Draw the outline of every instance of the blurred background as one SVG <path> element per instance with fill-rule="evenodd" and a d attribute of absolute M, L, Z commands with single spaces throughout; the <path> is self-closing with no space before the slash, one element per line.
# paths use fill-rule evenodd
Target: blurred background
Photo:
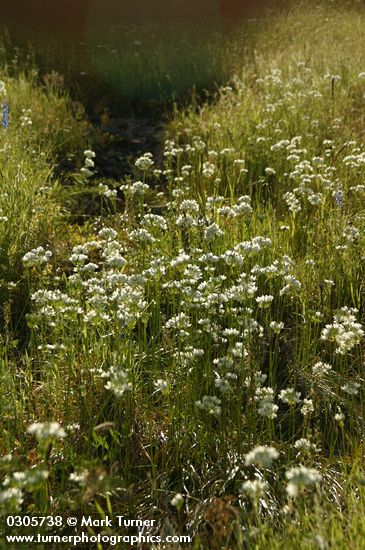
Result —
<path fill-rule="evenodd" d="M 205 21 L 216 21 L 250 15 L 262 4 L 262 0 L 135 0 L 0 0 L 0 20 L 17 33 L 46 34 L 58 33 L 81 34 L 86 31 L 89 26 L 109 24 L 156 24 L 165 25 L 185 23 L 195 23 Z"/>
<path fill-rule="evenodd" d="M 263 0 L 61 0 L 0 0 L 0 20 L 3 40 L 7 41 L 7 47 L 1 50 L 10 52 L 9 45 L 25 47 L 43 73 L 58 72 L 64 75 L 67 84 L 84 101 L 94 102 L 93 93 L 98 99 L 107 96 L 109 103 L 124 101 L 125 105 L 138 104 L 154 104 L 181 99 L 184 95 L 189 95 L 193 89 L 199 93 L 225 81 L 227 77 L 227 56 L 222 45 L 229 37 L 238 21 L 256 17 L 263 5 Z"/>

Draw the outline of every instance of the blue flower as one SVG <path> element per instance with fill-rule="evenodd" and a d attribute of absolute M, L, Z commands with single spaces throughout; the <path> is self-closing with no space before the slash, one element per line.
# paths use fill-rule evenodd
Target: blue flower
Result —
<path fill-rule="evenodd" d="M 2 102 L 2 109 L 1 124 L 2 128 L 8 128 L 9 126 L 9 107 L 7 102 L 6 100 Z"/>
<path fill-rule="evenodd" d="M 335 200 L 336 202 L 339 206 L 341 209 L 343 206 L 343 195 L 342 191 L 338 191 L 335 195 Z"/>

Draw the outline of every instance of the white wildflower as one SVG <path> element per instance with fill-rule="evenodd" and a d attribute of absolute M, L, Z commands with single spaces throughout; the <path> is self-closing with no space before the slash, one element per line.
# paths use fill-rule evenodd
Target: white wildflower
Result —
<path fill-rule="evenodd" d="M 106 227 L 105 227 L 98 232 L 98 236 L 102 239 L 109 241 L 113 240 L 117 237 L 117 233 L 114 229 Z"/>
<path fill-rule="evenodd" d="M 186 199 L 181 202 L 180 206 L 180 210 L 186 213 L 194 214 L 199 212 L 199 204 L 193 199 Z"/>
<path fill-rule="evenodd" d="M 296 392 L 293 388 L 287 388 L 280 391 L 279 395 L 279 399 L 284 403 L 286 403 L 291 406 L 296 404 L 300 402 L 300 398 L 301 396 L 300 392 Z"/>
<path fill-rule="evenodd" d="M 282 322 L 271 321 L 270 323 L 270 327 L 273 331 L 275 333 L 279 334 L 282 329 L 283 331 L 284 325 L 284 323 Z"/>
<path fill-rule="evenodd" d="M 297 497 L 299 489 L 303 487 L 310 486 L 315 486 L 321 481 L 322 477 L 320 473 L 315 469 L 302 466 L 297 467 L 293 467 L 286 471 L 286 477 L 288 481 L 287 488 L 286 487 L 287 492 L 290 497 Z"/>
<path fill-rule="evenodd" d="M 257 388 L 255 392 L 255 400 L 258 401 L 258 414 L 261 416 L 266 417 L 270 419 L 273 419 L 277 417 L 277 412 L 279 408 L 278 405 L 274 404 L 274 390 L 269 387 L 264 387 L 262 388 Z"/>
<path fill-rule="evenodd" d="M 221 400 L 215 396 L 203 396 L 202 400 L 195 401 L 195 405 L 202 410 L 203 410 L 215 416 L 220 416 L 221 412 Z"/>
<path fill-rule="evenodd" d="M 270 468 L 273 461 L 277 459 L 279 455 L 278 451 L 274 448 L 270 446 L 257 446 L 248 453 L 246 454 L 245 459 L 245 466 L 255 465 L 261 467 Z"/>
<path fill-rule="evenodd" d="M 154 164 L 151 153 L 145 153 L 145 154 L 136 160 L 135 165 L 137 168 L 144 172 L 149 170 Z"/>
<path fill-rule="evenodd" d="M 23 502 L 23 494 L 20 488 L 15 487 L 11 487 L 4 490 L 5 491 L 0 491 L 0 506 L 3 506 L 8 513 L 10 512 L 19 511 Z"/>
<path fill-rule="evenodd" d="M 129 233 L 130 238 L 134 240 L 143 245 L 150 245 L 154 243 L 155 239 L 147 230 L 143 228 L 139 228 L 139 229 L 134 230 Z"/>
<path fill-rule="evenodd" d="M 272 302 L 274 297 L 271 295 L 264 295 L 256 297 L 256 302 L 258 303 L 259 307 L 265 308 L 270 306 L 271 302 Z"/>
<path fill-rule="evenodd" d="M 149 185 L 144 183 L 140 181 L 138 181 L 131 184 L 125 184 L 120 187 L 120 190 L 124 192 L 126 195 L 134 197 L 142 197 L 149 188 Z"/>
<path fill-rule="evenodd" d="M 209 242 L 216 238 L 223 236 L 223 232 L 220 228 L 216 223 L 213 223 L 206 228 L 204 232 L 204 239 Z"/>
<path fill-rule="evenodd" d="M 310 413 L 314 412 L 314 406 L 313 401 L 312 399 L 304 398 L 302 407 L 301 408 L 301 413 L 305 416 L 309 415 Z"/>
<path fill-rule="evenodd" d="M 330 364 L 319 361 L 312 367 L 312 372 L 314 376 L 318 376 L 318 377 L 327 375 L 332 369 L 332 367 Z"/>
<path fill-rule="evenodd" d="M 340 407 L 337 408 L 337 412 L 334 416 L 334 420 L 340 424 L 342 424 L 345 418 L 345 415 L 342 411 Z"/>
<path fill-rule="evenodd" d="M 349 382 L 345 384 L 342 386 L 341 387 L 342 390 L 349 395 L 357 395 L 359 392 L 360 387 L 361 387 L 359 383 L 353 381 L 349 381 Z"/>
<path fill-rule="evenodd" d="M 326 325 L 321 334 L 321 339 L 335 342 L 337 346 L 336 349 L 336 353 L 343 355 L 344 354 L 360 342 L 364 334 L 361 324 L 356 322 L 355 314 L 357 310 L 346 306 L 342 308 L 335 314 L 333 323 Z"/>
<path fill-rule="evenodd" d="M 209 178 L 213 177 L 214 174 L 216 170 L 216 168 L 214 164 L 208 162 L 204 162 L 206 163 L 203 163 L 203 167 L 202 172 L 205 177 Z"/>
<path fill-rule="evenodd" d="M 118 367 L 113 366 L 103 376 L 110 378 L 105 386 L 105 388 L 111 391 L 118 397 L 123 397 L 124 393 L 133 389 L 132 381 L 131 383 L 130 378 L 130 374 L 129 372 Z"/>
<path fill-rule="evenodd" d="M 66 433 L 59 423 L 55 421 L 52 422 L 36 423 L 31 424 L 27 429 L 28 433 L 35 435 L 36 439 L 41 442 L 42 441 L 54 439 L 62 439 L 66 437 Z"/>
<path fill-rule="evenodd" d="M 11 475 L 16 482 L 18 486 L 23 487 L 34 486 L 44 482 L 48 479 L 49 473 L 47 470 L 34 469 L 23 472 L 15 472 Z"/>
<path fill-rule="evenodd" d="M 87 167 L 85 166 L 81 168 L 80 171 L 86 178 L 91 178 L 89 177 L 93 176 L 93 171 L 92 171 Z"/>
<path fill-rule="evenodd" d="M 72 472 L 69 477 L 70 481 L 72 481 L 81 485 L 86 485 L 88 477 L 89 477 L 89 471 L 85 469 L 76 472 Z"/>
<path fill-rule="evenodd" d="M 5 81 L 0 80 L 0 98 L 2 97 L 6 97 L 7 93 L 6 92 L 6 86 L 4 82 Z"/>
<path fill-rule="evenodd" d="M 301 439 L 296 440 L 294 444 L 295 449 L 296 449 L 301 452 L 310 452 L 312 451 L 317 452 L 318 450 L 315 444 L 313 443 L 309 440 L 305 438 L 301 438 Z"/>
<path fill-rule="evenodd" d="M 267 492 L 269 486 L 267 482 L 262 480 L 247 480 L 242 484 L 241 491 L 242 494 L 247 494 L 251 500 L 256 500 L 262 496 Z"/>
<path fill-rule="evenodd" d="M 41 246 L 37 247 L 24 255 L 22 259 L 24 264 L 29 267 L 33 267 L 42 265 L 48 263 L 52 255 L 52 251 L 47 251 Z"/>
<path fill-rule="evenodd" d="M 178 493 L 171 499 L 170 504 L 178 510 L 180 510 L 184 503 L 184 499 L 182 495 L 183 494 Z"/>
<path fill-rule="evenodd" d="M 157 393 L 158 392 L 160 391 L 163 392 L 168 389 L 168 383 L 166 380 L 162 379 L 157 379 L 154 383 L 154 385 Z"/>

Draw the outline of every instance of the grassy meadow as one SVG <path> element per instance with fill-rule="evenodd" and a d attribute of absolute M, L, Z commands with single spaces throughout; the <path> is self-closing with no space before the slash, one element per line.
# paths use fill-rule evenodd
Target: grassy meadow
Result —
<path fill-rule="evenodd" d="M 203 103 L 194 92 L 188 105 L 174 107 L 167 124 L 162 163 L 148 153 L 134 160 L 130 176 L 108 181 L 94 177 L 93 135 L 80 107 L 72 101 L 62 78 L 55 73 L 41 78 L 35 67 L 2 55 L 0 94 L 2 121 L 0 132 L 0 389 L 0 514 L 122 516 L 156 521 L 151 532 L 161 535 L 190 535 L 191 544 L 143 545 L 139 548 L 246 549 L 362 549 L 365 541 L 364 400 L 365 184 L 365 7 L 358 2 L 300 2 L 237 28 L 234 35 L 222 37 L 222 49 L 231 77 Z M 75 223 L 74 208 L 85 193 L 99 197 L 100 213 Z M 78 168 L 66 175 L 60 167 L 70 157 Z M 105 534 L 119 534 L 114 529 L 104 528 Z M 70 527 L 53 532 L 74 533 Z M 94 548 L 112 548 L 107 542 Z"/>

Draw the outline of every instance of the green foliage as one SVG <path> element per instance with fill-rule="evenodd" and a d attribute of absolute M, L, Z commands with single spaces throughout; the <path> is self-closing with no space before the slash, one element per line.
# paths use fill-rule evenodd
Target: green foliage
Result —
<path fill-rule="evenodd" d="M 29 289 L 22 282 L 22 256 L 36 245 L 50 243 L 54 238 L 59 216 L 59 206 L 54 198 L 58 183 L 52 178 L 56 164 L 65 156 L 79 151 L 85 141 L 85 124 L 71 113 L 67 95 L 59 89 L 53 87 L 51 81 L 45 86 L 37 85 L 37 73 L 31 69 L 27 74 L 19 72 L 16 76 L 10 77 L 6 66 L 2 70 L 1 77 L 5 87 L 5 91 L 1 99 L 7 103 L 9 111 L 8 127 L 0 128 L 0 145 L 1 153 L 0 178 L 1 191 L 0 198 L 0 274 L 1 286 L 0 295 L 1 319 L 5 316 L 4 307 L 11 316 L 6 321 L 15 323 L 14 329 L 17 330 L 27 306 L 27 293 Z"/>
<path fill-rule="evenodd" d="M 157 170 L 152 154 L 136 159 L 137 179 L 100 186 L 100 196 L 115 206 L 80 231 L 65 225 L 61 238 L 53 236 L 46 222 L 57 208 L 50 192 L 32 191 L 47 211 L 39 218 L 32 199 L 31 186 L 12 216 L 19 221 L 7 245 L 16 258 L 32 303 L 27 319 L 30 336 L 27 349 L 16 358 L 14 334 L 8 325 L 0 372 L 5 398 L 2 406 L 2 469 L 8 477 L 0 494 L 3 507 L 59 514 L 63 512 L 155 518 L 158 532 L 192 535 L 192 548 L 362 548 L 364 536 L 364 446 L 364 214 L 363 210 L 365 154 L 360 105 L 365 91 L 364 35 L 365 13 L 362 7 L 330 3 L 311 10 L 304 4 L 243 30 L 244 53 L 230 84 L 221 89 L 212 102 L 175 113 L 165 145 L 163 169 Z M 2 133 L 3 148 L 18 151 L 3 178 L 10 192 L 21 158 L 31 182 L 46 174 L 57 147 L 48 149 L 40 123 L 29 146 L 25 132 Z M 32 162 L 32 147 L 45 154 L 41 163 Z M 44 473 L 36 481 L 28 475 L 32 465 Z M 123 194 L 123 213 L 117 213 L 115 197 Z M 57 145 L 64 143 L 60 124 Z M 33 241 L 25 229 L 34 225 Z M 242 36 L 237 35 L 236 48 L 242 47 Z M 56 256 L 48 255 L 57 242 Z"/>

